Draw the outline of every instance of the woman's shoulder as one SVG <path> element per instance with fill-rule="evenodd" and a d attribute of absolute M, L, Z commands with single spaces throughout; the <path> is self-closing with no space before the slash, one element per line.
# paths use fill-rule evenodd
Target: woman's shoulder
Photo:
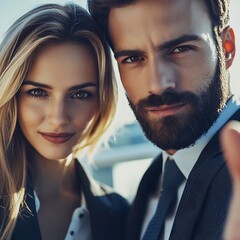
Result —
<path fill-rule="evenodd" d="M 103 183 L 99 182 L 97 182 L 100 187 L 105 194 L 111 201 L 115 203 L 119 203 L 121 205 L 125 206 L 129 206 L 129 202 L 119 193 L 111 187 Z"/>
<path fill-rule="evenodd" d="M 85 197 L 88 205 L 91 203 L 97 204 L 110 208 L 115 211 L 128 211 L 129 207 L 129 204 L 127 200 L 113 189 L 113 188 L 101 182 L 95 180 L 86 170 L 83 165 L 78 162 L 77 163 L 77 169 L 79 180 L 79 184 L 80 182 Z"/>
<path fill-rule="evenodd" d="M 128 215 L 130 209 L 130 205 L 127 199 L 117 192 L 111 187 L 105 184 L 100 182 L 96 182 L 98 185 L 100 189 L 98 192 L 102 192 L 102 194 L 97 196 L 96 197 L 95 199 L 98 203 L 105 215 L 112 216 L 107 218 L 111 219 L 114 219 L 119 221 L 123 223 L 125 222 Z"/>

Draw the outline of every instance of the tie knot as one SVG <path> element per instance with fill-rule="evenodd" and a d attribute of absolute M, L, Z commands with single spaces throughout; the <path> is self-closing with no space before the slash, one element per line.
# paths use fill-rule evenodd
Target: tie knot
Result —
<path fill-rule="evenodd" d="M 163 175 L 163 179 L 162 188 L 165 189 L 178 189 L 178 188 L 184 180 L 185 178 L 184 176 L 176 164 L 174 160 L 168 158 L 165 163 Z"/>

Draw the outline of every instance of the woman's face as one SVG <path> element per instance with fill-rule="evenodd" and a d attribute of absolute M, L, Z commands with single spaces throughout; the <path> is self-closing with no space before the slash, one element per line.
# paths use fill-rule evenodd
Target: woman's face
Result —
<path fill-rule="evenodd" d="M 77 144 L 80 137 L 87 125 L 99 110 L 98 89 L 98 76 L 96 60 L 87 46 L 74 43 L 63 43 L 61 44 L 50 44 L 44 47 L 38 52 L 31 68 L 26 77 L 19 91 L 18 98 L 18 121 L 21 129 L 24 135 L 30 144 L 36 151 L 36 155 L 52 160 L 65 158 L 72 152 L 72 148 Z"/>

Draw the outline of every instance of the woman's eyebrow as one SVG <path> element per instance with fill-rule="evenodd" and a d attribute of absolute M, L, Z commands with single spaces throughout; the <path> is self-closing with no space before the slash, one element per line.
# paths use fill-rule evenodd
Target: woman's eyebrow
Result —
<path fill-rule="evenodd" d="M 70 87 L 69 90 L 75 90 L 87 87 L 92 87 L 90 86 L 96 87 L 99 85 L 96 83 L 91 82 L 88 82 L 74 86 Z"/>
<path fill-rule="evenodd" d="M 42 88 L 52 89 L 52 87 L 46 84 L 39 83 L 34 81 L 29 80 L 25 80 L 22 84 L 23 85 L 30 85 Z M 99 85 L 96 83 L 91 82 L 87 82 L 85 83 L 73 86 L 69 88 L 70 92 L 71 90 L 75 90 L 83 88 L 92 86 L 96 87 Z"/>
<path fill-rule="evenodd" d="M 30 85 L 42 88 L 52 89 L 52 87 L 46 84 L 44 84 L 36 82 L 29 80 L 24 80 L 22 84 L 23 85 Z"/>

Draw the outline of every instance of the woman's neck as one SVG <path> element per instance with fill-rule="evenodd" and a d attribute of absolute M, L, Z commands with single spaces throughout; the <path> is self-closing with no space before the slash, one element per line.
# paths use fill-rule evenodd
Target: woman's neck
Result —
<path fill-rule="evenodd" d="M 72 160 L 70 157 L 65 159 L 57 160 L 52 160 L 46 159 L 39 155 L 32 158 L 33 171 L 33 175 L 34 181 L 36 185 L 35 188 L 39 197 L 44 196 L 49 197 L 58 195 L 67 194 L 76 194 L 80 194 L 80 188 L 78 183 L 77 185 L 77 177 L 75 167 L 75 160 Z"/>

